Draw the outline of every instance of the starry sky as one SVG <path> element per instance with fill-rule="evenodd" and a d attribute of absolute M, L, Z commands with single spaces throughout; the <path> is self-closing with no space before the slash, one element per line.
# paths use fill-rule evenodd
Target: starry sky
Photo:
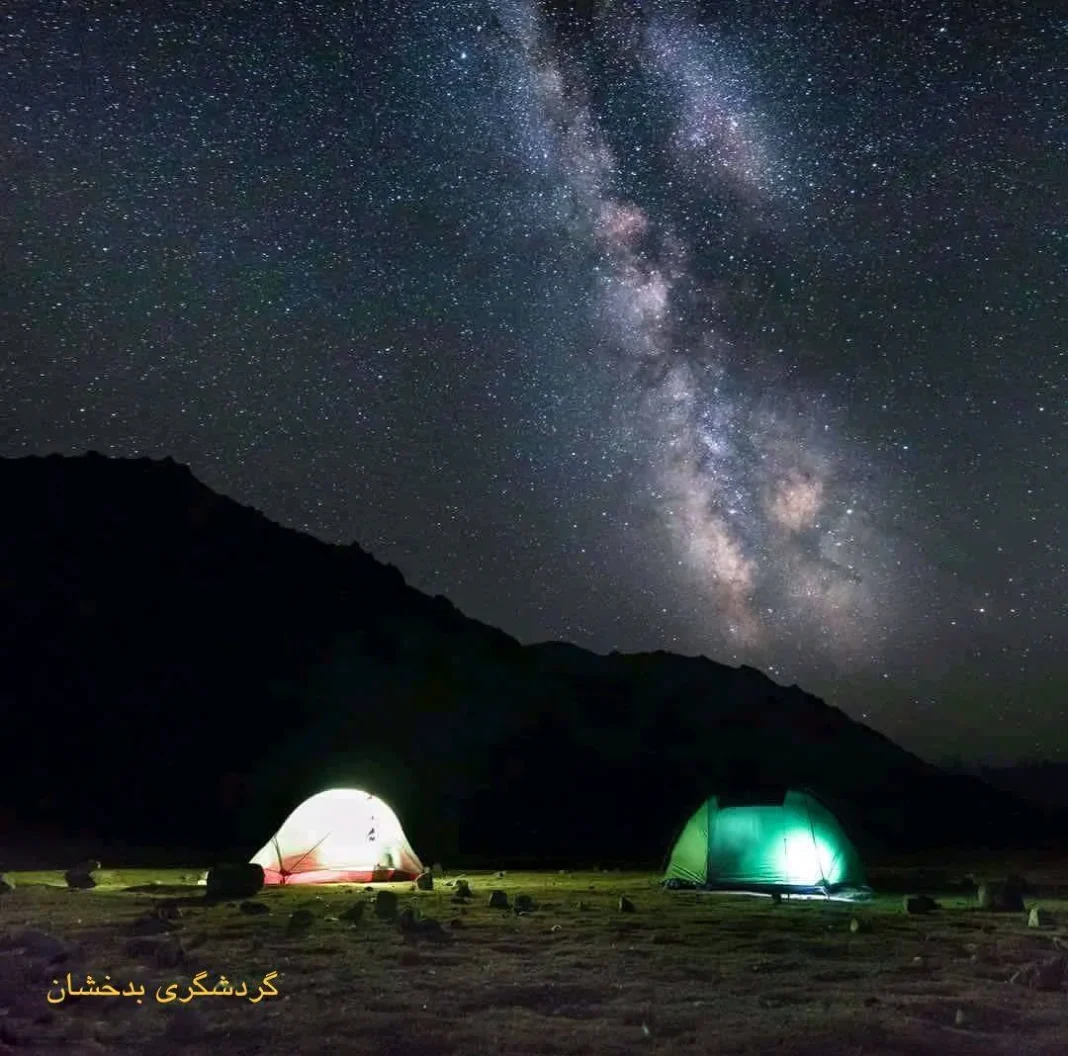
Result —
<path fill-rule="evenodd" d="M 1068 21 L 1056 4 L 937 0 L 536 3 L 532 0 L 423 0 L 89 3 L 13 0 L 0 17 L 0 455 L 58 452 L 177 458 L 212 487 L 331 542 L 358 542 L 420 587 L 529 642 L 559 637 L 599 651 L 666 649 L 759 667 L 784 684 L 795 682 L 928 757 L 1009 758 L 1068 755 L 1068 563 L 1065 532 L 1068 435 Z"/>

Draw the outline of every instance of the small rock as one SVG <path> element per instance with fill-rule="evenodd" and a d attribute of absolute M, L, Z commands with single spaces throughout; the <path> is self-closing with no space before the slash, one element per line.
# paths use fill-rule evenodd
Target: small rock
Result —
<path fill-rule="evenodd" d="M 506 875 L 505 871 L 501 870 L 503 871 L 499 871 L 495 874 L 497 878 L 504 878 Z"/>
<path fill-rule="evenodd" d="M 1047 910 L 1041 907 L 1036 906 L 1030 910 L 1028 920 L 1028 926 L 1034 928 L 1050 926 L 1055 922 L 1052 914 Z"/>
<path fill-rule="evenodd" d="M 303 932 L 309 929 L 315 921 L 316 917 L 314 913 L 308 909 L 296 909 L 290 915 L 287 926 L 287 930 L 291 933 Z"/>
<path fill-rule="evenodd" d="M 979 908 L 991 911 L 1008 913 L 1021 912 L 1025 910 L 1022 891 L 1015 883 L 1008 881 L 987 881 L 980 884 L 978 891 L 978 904 Z"/>
<path fill-rule="evenodd" d="M 254 863 L 219 864 L 208 871 L 206 886 L 206 899 L 213 901 L 238 900 L 250 898 L 258 893 L 264 885 L 264 869 L 258 864 Z"/>
<path fill-rule="evenodd" d="M 551 934 L 562 930 L 562 925 L 558 924 L 554 924 L 550 929 Z"/>
<path fill-rule="evenodd" d="M 256 901 L 244 901 L 239 904 L 239 909 L 242 914 L 249 915 L 264 915 L 270 912 L 269 907 L 264 903 Z"/>
<path fill-rule="evenodd" d="M 618 904 L 619 913 L 632 913 L 636 912 L 636 908 L 633 902 L 625 896 L 620 896 Z"/>
<path fill-rule="evenodd" d="M 416 887 L 422 891 L 428 891 L 433 889 L 433 877 L 431 873 L 426 872 L 419 875 L 416 879 Z"/>
<path fill-rule="evenodd" d="M 933 899 L 925 895 L 911 895 L 904 898 L 904 908 L 906 913 L 914 915 L 921 914 L 926 914 L 941 908 L 939 904 Z"/>
<path fill-rule="evenodd" d="M 849 925 L 851 933 L 867 933 L 871 931 L 871 922 L 865 919 L 853 917 Z"/>
<path fill-rule="evenodd" d="M 962 1027 L 966 1025 L 968 1021 L 968 1017 L 963 1009 L 958 1008 L 955 1013 L 954 1022 L 957 1027 Z"/>
<path fill-rule="evenodd" d="M 95 871 L 100 869 L 100 862 L 95 860 L 87 860 L 68 869 L 65 874 L 65 879 L 69 889 L 76 890 L 90 889 L 95 887 L 96 883 L 91 874 Z"/>
<path fill-rule="evenodd" d="M 383 920 L 392 921 L 396 919 L 398 906 L 398 898 L 393 892 L 386 890 L 379 890 L 376 894 L 374 906 L 375 908 L 375 914 L 378 918 Z"/>
<path fill-rule="evenodd" d="M 926 967 L 927 962 L 925 957 L 922 955 L 913 956 L 912 963 L 915 967 L 921 968 Z"/>
<path fill-rule="evenodd" d="M 186 1006 L 176 1010 L 175 1014 L 166 1016 L 167 1023 L 162 1035 L 170 1040 L 184 1042 L 196 1040 L 203 1037 L 209 1033 L 210 1025 L 206 1016 L 198 1008 Z"/>
<path fill-rule="evenodd" d="M 458 879 L 455 884 L 455 898 L 461 900 L 471 898 L 472 894 L 469 882 L 465 879 Z"/>
<path fill-rule="evenodd" d="M 0 874 L 0 895 L 9 893 L 14 890 L 15 885 L 14 881 L 2 874 Z"/>
<path fill-rule="evenodd" d="M 131 957 L 148 959 L 157 968 L 175 968 L 181 966 L 184 962 L 184 951 L 180 943 L 173 939 L 163 939 L 148 937 L 135 937 L 127 941 L 124 948 L 126 954 Z"/>
<path fill-rule="evenodd" d="M 131 922 L 128 934 L 136 936 L 147 936 L 160 935 L 179 930 L 183 927 L 178 921 L 162 918 L 154 911 L 150 911 Z"/>
<path fill-rule="evenodd" d="M 27 929 L 3 939 L 0 948 L 7 950 L 20 950 L 30 957 L 42 958 L 50 964 L 58 963 L 67 959 L 69 955 L 69 949 L 63 942 L 44 932 L 32 929 Z"/>
<path fill-rule="evenodd" d="M 516 913 L 525 913 L 533 911 L 535 907 L 534 899 L 530 896 L 525 894 L 517 894 L 514 899 L 514 908 Z"/>
<path fill-rule="evenodd" d="M 1045 991 L 1055 991 L 1061 988 L 1068 965 L 1068 959 L 1064 956 L 1056 956 L 1039 962 L 1033 962 L 1022 967 L 1010 977 L 1010 982 L 1018 985 L 1022 985 Z"/>
<path fill-rule="evenodd" d="M 771 895 L 771 904 L 778 905 L 782 903 L 782 897 L 781 893 L 777 892 L 773 892 Z"/>
<path fill-rule="evenodd" d="M 490 895 L 488 905 L 492 908 L 509 908 L 509 901 L 505 892 L 500 890 L 493 890 Z"/>
<path fill-rule="evenodd" d="M 353 925 L 360 924 L 365 908 L 365 903 L 355 903 L 339 914 L 339 921 Z"/>

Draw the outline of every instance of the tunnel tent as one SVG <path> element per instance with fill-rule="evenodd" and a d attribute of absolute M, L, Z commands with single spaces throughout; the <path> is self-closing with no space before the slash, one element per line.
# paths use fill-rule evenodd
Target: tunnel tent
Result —
<path fill-rule="evenodd" d="M 369 793 L 357 789 L 335 788 L 314 795 L 299 805 L 286 819 L 278 831 L 250 861 L 263 867 L 266 884 L 362 883 L 412 880 L 424 870 L 409 844 L 397 815 L 384 801 Z"/>
<path fill-rule="evenodd" d="M 863 900 L 871 895 L 859 855 L 834 815 L 812 795 L 801 790 L 758 790 L 727 792 L 708 798 L 689 819 L 672 848 L 663 880 L 666 886 L 769 894 L 781 893 Z"/>

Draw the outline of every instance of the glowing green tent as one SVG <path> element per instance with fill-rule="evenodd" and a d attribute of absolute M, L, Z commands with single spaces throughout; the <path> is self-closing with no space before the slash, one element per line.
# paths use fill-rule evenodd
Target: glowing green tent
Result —
<path fill-rule="evenodd" d="M 831 812 L 808 793 L 791 790 L 775 793 L 722 795 L 710 797 L 690 818 L 673 848 L 664 878 L 666 886 L 769 893 L 778 892 L 813 894 L 835 897 L 862 898 L 871 894 L 858 853 Z"/>

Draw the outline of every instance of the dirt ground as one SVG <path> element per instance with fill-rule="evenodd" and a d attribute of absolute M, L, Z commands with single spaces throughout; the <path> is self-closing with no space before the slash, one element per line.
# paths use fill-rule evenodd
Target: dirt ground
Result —
<path fill-rule="evenodd" d="M 1026 914 L 996 914 L 975 909 L 975 897 L 942 877 L 900 871 L 870 876 L 878 897 L 866 905 L 663 891 L 649 873 L 473 873 L 438 876 L 432 891 L 416 891 L 410 883 L 375 886 L 396 892 L 399 904 L 441 924 L 406 928 L 375 916 L 373 892 L 361 886 L 266 889 L 253 899 L 267 910 L 251 914 L 237 902 L 206 905 L 195 872 L 100 871 L 93 891 L 68 891 L 60 873 L 8 873 L 16 888 L 0 897 L 0 1052 L 286 1053 L 469 1056 L 519 1054 L 779 1054 L 783 1056 L 1067 1054 L 1068 994 L 1008 982 L 1023 964 L 1068 951 L 1068 859 L 1061 868 L 1022 869 L 1032 886 L 1025 902 L 1050 909 L 1054 925 L 1030 929 Z M 900 892 L 922 888 L 939 898 L 942 908 L 927 916 L 905 915 Z M 535 908 L 521 915 L 487 905 L 492 889 L 531 896 Z M 224 977 L 245 996 L 190 993 L 194 975 L 208 991 Z M 469 902 L 455 901 L 454 881 L 462 875 L 473 889 Z M 108 984 L 120 995 L 67 994 Z M 341 915 L 360 902 L 367 905 L 357 924 Z M 632 900 L 634 913 L 620 912 L 620 895 Z M 121 994 L 132 982 L 144 998 Z M 866 927 L 853 933 L 853 917 Z"/>

